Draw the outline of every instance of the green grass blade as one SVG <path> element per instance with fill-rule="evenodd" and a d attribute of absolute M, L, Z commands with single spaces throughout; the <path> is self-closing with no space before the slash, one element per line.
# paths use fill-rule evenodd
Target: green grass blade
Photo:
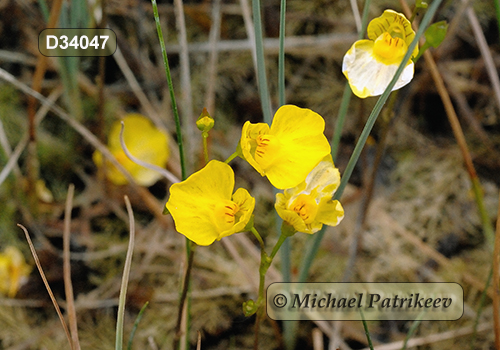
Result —
<path fill-rule="evenodd" d="M 254 28 L 256 45 L 257 67 L 257 72 L 258 84 L 263 115 L 264 122 L 271 124 L 272 119 L 270 98 L 268 90 L 265 62 L 263 43 L 262 23 L 261 14 L 260 0 L 252 0 L 252 9 L 254 21 Z"/>
<path fill-rule="evenodd" d="M 360 308 L 361 319 L 362 317 L 362 322 L 365 334 L 367 338 L 367 340 L 370 350 L 372 350 L 374 349 L 373 346 L 371 339 L 371 337 L 368 328 L 367 323 L 365 319 L 363 311 Z"/>
<path fill-rule="evenodd" d="M 185 158 L 182 134 L 179 114 L 175 96 L 173 84 L 169 66 L 168 58 L 163 36 L 160 22 L 156 0 L 152 0 L 153 11 L 160 45 L 164 63 L 164 67 L 171 99 L 172 106 L 176 128 L 177 140 L 179 152 L 181 171 L 182 180 L 185 180 L 187 177 L 186 171 Z"/>
<path fill-rule="evenodd" d="M 352 94 L 350 87 L 348 82 L 346 82 L 343 95 L 338 114 L 334 130 L 334 134 L 332 138 L 331 146 L 332 148 L 331 152 L 334 163 L 337 156 L 344 124 Z M 371 0 L 366 0 L 364 6 L 362 18 L 362 23 L 361 30 L 358 34 L 358 39 L 361 40 L 364 36 L 368 23 L 369 8 L 370 6 Z"/>
<path fill-rule="evenodd" d="M 132 350 L 132 346 L 133 340 L 134 337 L 139 324 L 149 303 L 147 301 L 141 309 L 135 321 L 129 337 L 128 345 L 127 346 L 127 350 Z"/>
<path fill-rule="evenodd" d="M 278 82 L 279 102 L 280 107 L 285 104 L 285 50 L 284 46 L 285 38 L 286 4 L 286 0 L 281 0 L 280 15 L 279 45 L 278 64 Z"/>

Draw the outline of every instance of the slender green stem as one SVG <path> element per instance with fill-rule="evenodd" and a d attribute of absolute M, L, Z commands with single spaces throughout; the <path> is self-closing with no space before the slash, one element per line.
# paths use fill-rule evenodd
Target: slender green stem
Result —
<path fill-rule="evenodd" d="M 360 32 L 358 34 L 358 38 L 359 40 L 363 39 L 365 33 L 367 29 L 368 23 L 369 12 L 371 0 L 365 0 L 362 17 L 362 24 Z"/>
<path fill-rule="evenodd" d="M 491 250 L 494 248 L 495 236 L 494 230 L 484 203 L 484 195 L 479 178 L 477 176 L 471 177 L 471 181 L 473 189 L 475 195 L 476 203 L 481 219 L 484 233 L 487 243 Z"/>
<path fill-rule="evenodd" d="M 418 55 L 414 58 L 413 59 L 414 62 L 417 62 L 427 49 L 431 47 L 431 45 L 427 42 L 425 42 L 419 49 Z"/>
<path fill-rule="evenodd" d="M 151 0 L 153 8 L 154 15 L 158 36 L 163 57 L 165 71 L 170 94 L 175 123 L 176 127 L 177 141 L 181 166 L 181 170 L 182 180 L 185 180 L 187 178 L 185 162 L 185 158 L 182 135 L 180 120 L 176 101 L 175 97 L 173 84 L 168 61 L 167 53 L 163 37 L 158 11 L 156 0 Z"/>
<path fill-rule="evenodd" d="M 137 316 L 130 334 L 128 343 L 127 348 L 127 350 L 132 350 L 132 345 L 135 334 L 139 324 L 149 303 L 150 302 L 146 302 L 141 309 Z"/>
<path fill-rule="evenodd" d="M 264 51 L 263 44 L 262 22 L 261 15 L 260 0 L 252 0 L 252 7 L 254 22 L 254 27 L 256 46 L 257 66 L 258 84 L 260 95 L 262 109 L 265 123 L 271 124 L 272 119 L 271 112 L 271 106 L 267 82 Z"/>
<path fill-rule="evenodd" d="M 238 151 L 235 152 L 226 159 L 224 163 L 228 164 L 230 162 L 234 159 L 239 156 L 240 152 Z"/>
<path fill-rule="evenodd" d="M 257 239 L 258 240 L 262 251 L 264 251 L 265 246 L 262 238 L 258 231 L 252 225 L 251 231 Z"/>
<path fill-rule="evenodd" d="M 259 270 L 259 276 L 260 274 L 259 283 L 259 290 L 257 302 L 258 308 L 261 308 L 263 304 L 264 298 L 265 277 L 268 270 L 271 264 L 272 260 L 267 254 L 263 248 L 261 251 L 261 262 Z"/>
<path fill-rule="evenodd" d="M 362 309 L 359 309 L 361 315 L 362 321 L 363 326 L 369 347 L 372 350 L 374 349 L 373 346 L 370 334 L 368 328 L 367 323 L 364 316 Z"/>
<path fill-rule="evenodd" d="M 277 242 L 274 247 L 272 252 L 270 256 L 269 256 L 271 260 L 274 259 L 275 256 L 283 244 L 289 236 L 282 234 L 281 234 Z"/>
<path fill-rule="evenodd" d="M 352 96 L 352 91 L 348 83 L 346 83 L 338 114 L 337 119 L 335 124 L 334 133 L 331 144 L 332 146 L 331 153 L 333 161 L 336 162 L 341 137 L 344 124 L 348 109 L 351 96 Z"/>
<path fill-rule="evenodd" d="M 168 58 L 163 36 L 159 16 L 156 0 L 151 0 L 158 36 L 163 58 L 165 71 L 170 95 L 176 128 L 177 141 L 181 168 L 181 176 L 183 181 L 187 178 L 186 167 L 186 162 L 185 158 L 182 133 L 179 114 L 175 96 L 173 84 L 169 66 Z M 191 249 L 191 242 L 186 237 L 186 254 L 188 261 L 188 269 L 186 269 L 186 276 L 184 276 L 184 285 L 180 300 L 180 305 L 179 314 L 182 315 L 183 306 L 187 297 L 188 300 L 188 319 L 189 317 L 189 307 L 190 303 L 188 295 L 190 274 L 191 270 L 189 266 L 191 260 L 192 263 L 194 253 Z M 177 333 L 174 336 L 174 346 L 177 339 Z M 180 330 L 180 323 L 179 325 L 178 324 Z"/>
<path fill-rule="evenodd" d="M 188 308 L 187 317 L 190 317 L 189 313 L 190 299 L 188 295 L 190 287 L 190 278 L 194 260 L 194 256 L 196 245 L 191 241 L 187 239 L 188 247 L 188 261 L 184 278 L 180 299 L 175 330 L 174 334 L 173 349 L 174 350 L 178 349 L 180 344 L 179 343 L 181 336 L 180 332 L 181 328 L 184 310 L 184 306 L 187 302 Z"/>
<path fill-rule="evenodd" d="M 497 20 L 497 22 L 499 33 L 500 35 L 500 0 L 494 0 L 496 16 Z"/>
<path fill-rule="evenodd" d="M 286 22 L 286 0 L 281 0 L 280 11 L 280 22 L 279 43 L 278 66 L 278 98 L 279 106 L 286 104 L 285 73 L 285 44 Z M 282 245 L 280 250 L 281 264 L 281 271 L 284 282 L 291 282 L 291 257 L 292 245 L 291 240 L 285 240 Z M 283 321 L 283 335 L 286 348 L 292 349 L 295 338 L 295 333 L 293 329 L 295 321 Z M 281 227 L 283 223 L 280 217 L 275 213 L 275 225 L 278 230 Z M 278 190 L 274 188 L 274 196 L 276 196 Z"/>
<path fill-rule="evenodd" d="M 475 342 L 476 342 L 477 334 L 477 328 L 483 311 L 486 304 L 487 294 L 488 289 L 492 281 L 493 273 L 493 268 L 490 268 L 490 271 L 484 288 L 479 301 L 479 308 L 478 308 L 474 322 L 473 328 L 473 332 L 470 344 L 472 350 L 476 349 Z"/>
<path fill-rule="evenodd" d="M 204 159 L 206 165 L 209 161 L 208 146 L 207 138 L 208 140 L 208 133 L 204 132 L 202 134 L 203 143 Z"/>
<path fill-rule="evenodd" d="M 408 341 L 409 341 L 421 323 L 424 316 L 426 312 L 426 309 L 419 314 L 417 318 L 412 324 L 405 338 L 402 349 L 400 350 L 406 350 Z"/>
<path fill-rule="evenodd" d="M 405 67 L 404 62 L 408 62 L 415 47 L 431 20 L 442 0 L 434 0 L 423 18 L 420 26 L 402 61 L 390 83 L 375 105 L 368 119 L 356 145 L 352 155 L 347 165 L 338 188 L 333 198 L 334 200 L 338 200 L 341 196 L 351 176 L 362 150 L 380 112 Z M 310 243 L 299 274 L 299 282 L 305 281 L 314 258 L 318 250 L 325 231 L 324 229 L 309 238 Z"/>

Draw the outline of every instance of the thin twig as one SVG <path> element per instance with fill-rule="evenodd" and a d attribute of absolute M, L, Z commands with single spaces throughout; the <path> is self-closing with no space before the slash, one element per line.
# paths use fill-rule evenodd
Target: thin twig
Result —
<path fill-rule="evenodd" d="M 340 51 L 331 49 L 343 47 L 350 44 L 357 39 L 358 35 L 351 33 L 332 33 L 328 34 L 311 35 L 295 36 L 286 36 L 285 49 L 287 53 L 292 53 L 300 57 L 319 56 L 340 57 Z M 218 42 L 215 47 L 217 52 L 251 51 L 254 56 L 254 42 L 248 41 L 254 36 L 249 34 L 249 39 L 239 40 L 222 40 Z M 274 55 L 279 53 L 279 38 L 263 38 L 263 44 L 267 55 Z M 199 43 L 192 43 L 188 45 L 189 53 L 205 53 L 210 52 L 212 48 L 210 42 L 203 42 Z M 168 43 L 169 53 L 178 54 L 181 50 L 180 45 L 172 43 Z M 246 18 L 246 9 L 244 13 L 245 26 L 249 25 Z M 239 0 L 242 2 L 248 6 L 244 0 Z M 247 32 L 250 29 L 246 28 Z M 251 22 L 251 16 L 249 21 Z"/>
<path fill-rule="evenodd" d="M 2 121 L 0 119 L 0 144 L 2 147 L 6 156 L 9 158 L 12 156 L 12 150 L 9 143 Z M 18 162 L 14 162 L 12 169 L 17 179 L 18 179 L 22 176 L 21 171 L 17 163 Z M 0 185 L 1 183 L 3 181 L 0 181 Z"/>
<path fill-rule="evenodd" d="M 201 332 L 199 331 L 196 333 L 198 334 L 197 345 L 196 350 L 201 350 Z"/>
<path fill-rule="evenodd" d="M 67 305 L 67 309 L 69 324 L 69 326 L 71 333 L 72 342 L 75 350 L 80 350 L 80 346 L 78 334 L 77 320 L 76 315 L 73 288 L 71 277 L 70 248 L 70 234 L 71 216 L 74 192 L 74 185 L 70 183 L 68 190 L 67 198 L 65 208 L 63 238 L 63 271 L 64 283 Z"/>
<path fill-rule="evenodd" d="M 57 301 L 51 289 L 46 277 L 44 273 L 37 254 L 28 232 L 26 228 L 20 224 L 16 225 L 23 230 L 31 252 L 44 284 L 46 288 L 50 298 L 57 313 L 65 333 L 68 341 L 72 350 L 76 350 L 74 347 L 68 327 L 65 321 Z"/>
<path fill-rule="evenodd" d="M 478 19 L 476 15 L 472 6 L 470 6 L 466 9 L 466 13 L 480 51 L 482 56 L 485 63 L 487 73 L 490 79 L 493 89 L 495 99 L 497 103 L 498 108 L 500 108 L 500 81 L 496 67 L 490 50 L 487 43 L 483 32 Z"/>

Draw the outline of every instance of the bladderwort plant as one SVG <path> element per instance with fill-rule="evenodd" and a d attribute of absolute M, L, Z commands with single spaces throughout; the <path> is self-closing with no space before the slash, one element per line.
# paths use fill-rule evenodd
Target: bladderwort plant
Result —
<path fill-rule="evenodd" d="M 393 91 L 411 82 L 416 61 L 428 47 L 440 45 L 435 36 L 444 36 L 441 31 L 437 34 L 432 34 L 436 27 L 428 26 L 442 0 L 435 0 L 428 6 L 416 33 L 406 15 L 387 9 L 381 16 L 374 19 L 366 27 L 369 2 L 365 3 L 363 27 L 367 29 L 368 39 L 363 41 L 364 29 L 345 57 L 342 70 L 348 80 L 337 124 L 331 144 L 324 135 L 325 123 L 323 117 L 309 109 L 286 104 L 284 92 L 284 25 L 286 1 L 281 2 L 280 44 L 278 85 L 280 106 L 272 118 L 265 112 L 271 109 L 269 105 L 264 61 L 259 1 L 253 0 L 255 24 L 259 82 L 265 123 L 245 123 L 241 131 L 240 141 L 234 153 L 224 161 L 210 159 L 206 140 L 211 129 L 217 125 L 205 109 L 196 123 L 202 134 L 205 167 L 188 176 L 186 172 L 181 122 L 176 106 L 172 80 L 155 0 L 152 0 L 154 14 L 172 102 L 183 178 L 170 187 L 170 196 L 163 213 L 172 215 L 177 231 L 186 237 L 186 267 L 179 297 L 179 308 L 173 347 L 177 349 L 183 335 L 189 332 L 189 284 L 196 246 L 206 246 L 234 234 L 250 231 L 261 247 L 258 297 L 243 303 L 243 311 L 246 316 L 256 315 L 255 349 L 258 345 L 259 324 L 264 315 L 266 273 L 280 249 L 291 250 L 288 238 L 299 232 L 309 234 L 309 245 L 299 270 L 299 282 L 305 282 L 325 232 L 325 226 L 337 226 L 345 215 L 340 200 L 373 126 Z M 235 175 L 229 163 L 237 157 L 244 159 L 276 189 L 275 215 L 281 222 L 280 233 L 270 253 L 266 250 L 266 244 L 254 224 L 255 198 L 244 188 L 234 189 Z M 366 123 L 343 175 L 334 165 L 351 92 L 358 97 L 380 96 Z M 130 270 L 131 253 L 127 257 L 118 313 L 116 350 L 121 349 L 123 334 L 123 316 L 127 283 L 126 276 Z M 285 343 L 288 349 L 292 349 L 295 341 L 293 322 L 284 322 Z M 417 41 L 426 33 L 426 44 L 419 49 Z M 133 217 L 131 214 L 131 236 L 129 252 L 133 246 Z M 290 276 L 288 263 L 284 262 L 283 276 Z M 363 325 L 372 348 L 367 325 L 363 317 Z M 131 143 L 122 137 L 122 144 Z M 76 343 L 70 340 L 73 349 Z M 144 313 L 143 307 L 138 318 Z"/>
<path fill-rule="evenodd" d="M 260 282 L 257 300 L 250 300 L 244 303 L 243 310 L 246 316 L 257 314 L 254 348 L 258 348 L 258 325 L 263 315 L 265 276 L 275 256 L 285 241 L 297 232 L 315 234 L 301 266 L 299 280 L 304 282 L 325 231 L 323 225 L 337 226 L 345 215 L 339 200 L 372 128 L 391 92 L 409 83 L 413 77 L 414 59 L 419 54 L 418 41 L 423 34 L 441 1 L 435 0 L 429 7 L 417 32 L 413 31 L 410 21 L 402 14 L 389 10 L 371 22 L 367 28 L 369 40 L 361 40 L 355 43 L 344 58 L 343 70 L 351 89 L 345 89 L 348 96 L 352 90 L 358 97 L 381 96 L 369 117 L 342 178 L 334 165 L 332 155 L 336 156 L 342 125 L 335 130 L 332 146 L 324 137 L 324 120 L 316 112 L 291 105 L 285 105 L 284 88 L 284 15 L 287 2 L 283 0 L 281 6 L 279 69 L 278 83 L 280 107 L 273 118 L 263 117 L 266 123 L 245 123 L 237 149 L 226 161 L 208 160 L 207 143 L 203 142 L 206 166 L 187 178 L 182 173 L 184 181 L 172 185 L 165 212 L 172 215 L 177 231 L 198 245 L 208 245 L 227 236 L 244 231 L 251 231 L 261 246 Z M 275 188 L 285 192 L 276 194 L 275 209 L 282 220 L 281 233 L 270 255 L 266 253 L 264 241 L 254 226 L 252 216 L 255 200 L 246 189 L 238 189 L 234 194 L 234 173 L 228 163 L 237 156 L 246 160 L 260 175 L 265 176 Z M 260 1 L 254 0 L 255 37 L 259 87 L 264 116 L 269 108 L 260 17 Z M 179 310 L 179 318 L 175 336 L 178 340 L 182 312 L 189 288 L 189 282 L 194 250 L 191 245 Z M 175 109 L 174 95 L 156 8 L 155 16 L 173 103 Z M 210 129 L 214 124 L 205 110 L 201 116 L 210 127 L 205 128 L 199 126 L 205 140 Z M 292 349 L 294 342 L 293 328 L 285 327 L 286 345 Z M 343 114 L 338 119 L 344 121 L 349 97 L 343 99 Z M 181 151 L 182 136 L 178 127 L 179 146 Z M 363 17 L 366 26 L 368 2 Z M 174 342 L 175 349 L 179 342 Z"/>

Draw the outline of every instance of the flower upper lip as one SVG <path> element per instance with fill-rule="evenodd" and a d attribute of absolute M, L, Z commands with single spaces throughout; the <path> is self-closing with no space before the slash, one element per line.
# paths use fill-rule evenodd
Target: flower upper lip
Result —
<path fill-rule="evenodd" d="M 386 10 L 381 16 L 372 20 L 368 25 L 367 32 L 369 40 L 359 40 L 354 43 L 344 57 L 342 70 L 347 79 L 354 94 L 361 98 L 381 95 L 389 84 L 415 36 L 411 24 L 404 15 L 391 10 Z M 398 89 L 410 82 L 413 77 L 413 63 L 410 58 L 393 89 Z M 418 55 L 418 46 L 416 46 L 411 56 L 412 58 Z"/>

